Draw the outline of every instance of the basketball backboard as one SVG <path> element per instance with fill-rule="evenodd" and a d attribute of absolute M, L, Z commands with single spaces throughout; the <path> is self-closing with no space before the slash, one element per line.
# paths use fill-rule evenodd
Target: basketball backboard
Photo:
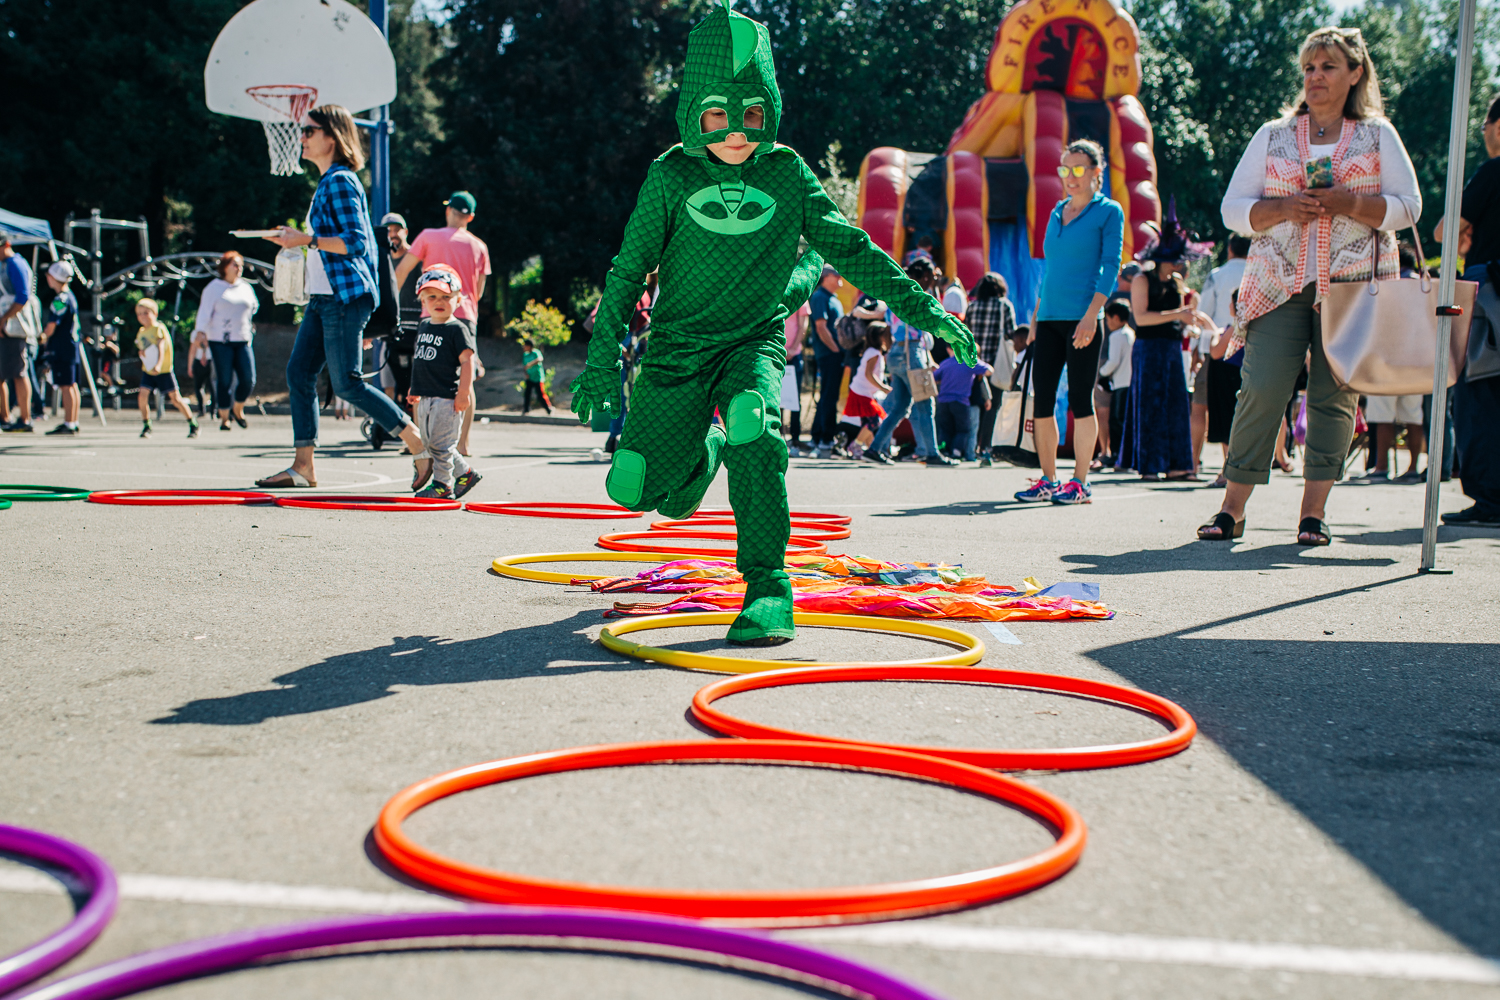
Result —
<path fill-rule="evenodd" d="M 336 104 L 357 112 L 391 103 L 397 92 L 394 56 L 379 28 L 362 12 L 346 0 L 255 0 L 230 19 L 213 43 L 204 71 L 206 106 L 213 112 L 265 122 L 285 121 L 285 112 L 253 98 L 248 89 L 294 85 L 316 89 L 315 105 Z"/>

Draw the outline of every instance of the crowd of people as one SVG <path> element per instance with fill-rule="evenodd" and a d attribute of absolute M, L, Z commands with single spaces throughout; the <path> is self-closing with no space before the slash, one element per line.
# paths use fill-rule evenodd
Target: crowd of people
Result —
<path fill-rule="evenodd" d="M 1449 524 L 1500 525 L 1500 357 L 1487 362 L 1479 339 L 1451 397 L 1450 439 L 1430 449 L 1431 396 L 1359 394 L 1334 378 L 1324 351 L 1320 306 L 1332 282 L 1370 280 L 1376 258 L 1381 279 L 1416 275 L 1417 252 L 1394 233 L 1415 226 L 1423 211 L 1418 181 L 1398 133 L 1383 116 L 1376 69 L 1358 29 L 1325 28 L 1308 35 L 1297 58 L 1305 86 L 1283 117 L 1264 125 L 1249 143 L 1223 197 L 1224 258 L 1194 290 L 1186 280 L 1189 267 L 1215 251 L 1181 226 L 1171 200 L 1153 240 L 1122 268 L 1123 212 L 1103 191 L 1104 151 L 1088 139 L 1068 144 L 1057 167 L 1065 195 L 1048 218 L 1038 302 L 1028 325 L 1019 325 L 1002 275 L 989 273 L 967 294 L 939 269 L 928 240 L 907 256 L 908 274 L 975 331 L 981 364 L 960 366 L 927 334 L 900 321 L 867 295 L 845 317 L 838 274 L 827 268 L 808 314 L 787 320 L 788 378 L 801 385 L 805 343 L 817 408 L 809 447 L 800 440 L 800 393 L 782 392 L 791 455 L 950 467 L 968 461 L 987 467 L 1002 459 L 1041 469 L 1018 502 L 1089 503 L 1091 470 L 1131 471 L 1147 481 L 1176 480 L 1224 490 L 1220 512 L 1197 532 L 1201 540 L 1241 537 L 1249 495 L 1277 469 L 1305 480 L 1296 540 L 1303 545 L 1329 545 L 1326 505 L 1332 487 L 1362 454 L 1364 482 L 1424 482 L 1423 456 L 1435 451 L 1444 480 L 1456 469 L 1473 507 L 1443 516 Z M 1483 134 L 1490 157 L 1464 190 L 1460 249 L 1469 264 L 1463 278 L 1483 285 L 1500 257 L 1500 105 L 1491 106 Z M 1074 464 L 1066 483 L 1057 472 L 1060 449 L 1070 438 Z M 1204 450 L 1211 443 L 1222 453 L 1217 476 L 1203 475 Z M 1408 457 L 1401 473 L 1391 453 L 1403 436 Z M 1019 401 L 1029 419 L 1006 421 L 1007 408 Z"/>

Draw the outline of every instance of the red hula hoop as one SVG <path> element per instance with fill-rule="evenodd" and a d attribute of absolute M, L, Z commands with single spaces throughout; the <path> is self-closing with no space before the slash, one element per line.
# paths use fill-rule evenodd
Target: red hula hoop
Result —
<path fill-rule="evenodd" d="M 252 491 L 213 490 L 109 490 L 91 492 L 87 498 L 89 502 L 106 504 L 151 506 L 204 505 L 230 505 L 271 502 L 276 498 L 270 493 Z"/>
<path fill-rule="evenodd" d="M 973 765 L 896 750 L 803 741 L 693 740 L 605 745 L 539 753 L 474 765 L 428 778 L 398 793 L 383 806 L 374 831 L 376 845 L 393 864 L 421 882 L 471 899 L 512 904 L 611 908 L 760 926 L 843 923 L 913 916 L 965 907 L 1024 892 L 1058 878 L 1077 862 L 1087 839 L 1086 826 L 1074 808 L 1044 790 Z M 855 769 L 912 777 L 976 793 L 1023 809 L 1058 832 L 1056 843 L 1030 857 L 962 874 L 892 883 L 802 890 L 741 892 L 612 886 L 529 877 L 452 860 L 415 844 L 402 830 L 402 822 L 420 808 L 455 793 L 529 776 L 588 769 L 681 761 L 757 761 Z"/>
<path fill-rule="evenodd" d="M 463 506 L 458 500 L 435 498 L 421 498 L 412 496 L 366 495 L 328 495 L 315 497 L 278 496 L 274 498 L 275 504 L 280 507 L 338 510 L 429 511 L 458 510 Z"/>
<path fill-rule="evenodd" d="M 638 531 L 608 533 L 600 536 L 596 543 L 600 548 L 625 552 L 655 552 L 678 555 L 717 557 L 733 556 L 738 549 L 665 544 L 663 540 L 686 539 L 705 539 L 737 541 L 737 533 L 701 531 Z M 827 555 L 827 546 L 817 539 L 795 535 L 789 538 L 786 555 Z"/>
<path fill-rule="evenodd" d="M 983 767 L 1004 770 L 1075 770 L 1114 767 L 1156 760 L 1186 750 L 1196 735 L 1196 722 L 1180 705 L 1158 695 L 1109 683 L 1059 675 L 981 667 L 870 665 L 796 668 L 737 675 L 704 687 L 695 694 L 691 708 L 693 716 L 707 727 L 732 736 L 759 739 L 807 740 L 853 746 L 886 748 L 945 758 Z M 1068 693 L 1126 705 L 1147 712 L 1173 726 L 1172 731 L 1155 739 L 1135 743 L 1078 748 L 1001 750 L 888 744 L 792 731 L 736 718 L 712 707 L 712 702 L 736 693 L 777 686 L 848 681 L 894 681 L 899 680 L 956 682 L 1007 686 Z"/>
<path fill-rule="evenodd" d="M 644 512 L 633 511 L 617 505 L 606 504 L 536 502 L 538 503 L 470 503 L 465 505 L 465 509 L 472 512 L 529 517 L 575 519 L 611 519 L 634 518 L 644 516 Z"/>
<path fill-rule="evenodd" d="M 852 523 L 852 516 L 808 511 L 791 511 L 790 516 L 793 520 L 816 521 L 822 522 L 827 524 L 848 525 Z M 732 508 L 701 508 L 689 516 L 688 520 L 703 518 L 731 518 L 735 516 Z"/>
<path fill-rule="evenodd" d="M 802 520 L 791 520 L 791 529 L 800 537 L 821 541 L 835 541 L 849 538 L 852 532 L 849 527 L 836 525 L 830 522 Z M 692 530 L 698 527 L 736 526 L 737 522 L 732 518 L 696 518 L 681 520 L 665 520 L 652 523 L 649 528 L 654 531 L 669 531 Z"/>

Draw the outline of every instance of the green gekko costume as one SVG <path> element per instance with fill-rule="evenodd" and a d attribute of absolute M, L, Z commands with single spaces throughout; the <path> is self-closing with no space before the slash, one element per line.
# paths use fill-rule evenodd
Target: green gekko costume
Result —
<path fill-rule="evenodd" d="M 727 3 L 713 10 L 690 34 L 677 118 L 682 141 L 652 163 L 605 286 L 584 372 L 572 384 L 574 412 L 586 422 L 593 407 L 620 413 L 620 343 L 649 271 L 659 270 L 660 295 L 653 311 L 649 351 L 636 378 L 630 413 L 606 483 L 610 498 L 633 510 L 657 509 L 674 519 L 694 512 L 721 464 L 726 465 L 738 534 L 737 567 L 748 584 L 742 611 L 728 632 L 731 643 L 769 646 L 793 637 L 792 595 L 783 561 L 790 531 L 785 476 L 788 454 L 780 432 L 779 394 L 786 362 L 784 320 L 814 291 L 825 258 L 862 290 L 884 299 L 899 317 L 952 343 L 960 360 L 973 364 L 973 336 L 842 214 L 796 151 L 774 144 L 781 110 L 767 28 L 729 9 Z M 760 144 L 744 164 L 730 165 L 711 155 L 706 145 L 724 141 L 734 131 Z M 726 110 L 730 127 L 705 134 L 700 128 L 703 111 Z M 745 111 L 763 108 L 763 128 L 745 128 Z M 812 250 L 798 259 L 799 240 L 805 237 Z M 725 426 L 710 425 L 717 407 Z"/>

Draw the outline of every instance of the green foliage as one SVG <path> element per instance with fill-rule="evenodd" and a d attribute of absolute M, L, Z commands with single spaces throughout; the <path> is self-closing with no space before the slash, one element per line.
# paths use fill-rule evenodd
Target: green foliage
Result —
<path fill-rule="evenodd" d="M 551 305 L 551 299 L 541 303 L 529 299 L 520 315 L 506 324 L 505 330 L 519 341 L 528 338 L 542 346 L 556 346 L 569 342 L 572 332 L 572 326 L 562 312 Z"/>
<path fill-rule="evenodd" d="M 828 146 L 823 158 L 817 163 L 826 175 L 820 182 L 825 191 L 839 208 L 849 222 L 857 222 L 858 188 L 857 176 L 852 178 L 844 174 L 839 159 L 843 143 L 835 141 Z"/>

